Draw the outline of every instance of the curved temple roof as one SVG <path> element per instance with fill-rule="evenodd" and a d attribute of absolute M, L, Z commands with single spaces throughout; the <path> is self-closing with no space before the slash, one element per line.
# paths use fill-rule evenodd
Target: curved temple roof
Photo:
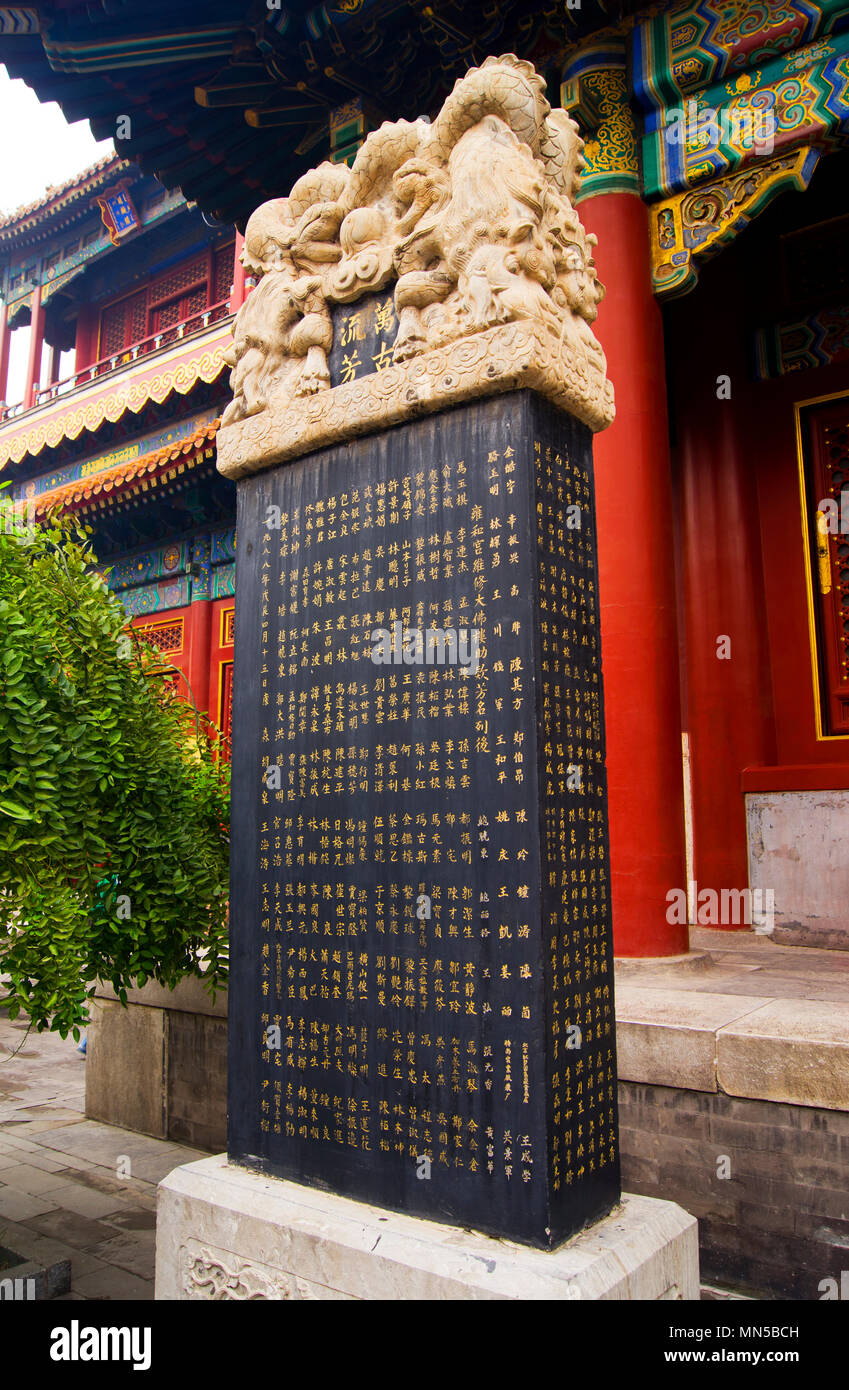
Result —
<path fill-rule="evenodd" d="M 30 515 L 35 518 L 41 518 L 54 508 L 61 510 L 81 509 L 97 501 L 125 495 L 141 487 L 146 488 L 153 486 L 161 479 L 167 480 L 203 459 L 212 456 L 215 437 L 221 420 L 216 418 L 213 422 L 194 431 L 189 437 L 158 449 L 144 456 L 39 495 L 30 505 Z"/>
<path fill-rule="evenodd" d="M 38 230 L 50 231 L 57 221 L 64 221 L 74 205 L 82 200 L 86 208 L 93 193 L 113 182 L 121 176 L 133 173 L 132 164 L 113 153 L 104 156 L 95 163 L 60 185 L 49 186 L 38 199 L 17 209 L 5 216 L 0 216 L 0 246 L 19 239 L 31 240 Z"/>
<path fill-rule="evenodd" d="M 96 138 L 117 138 L 120 153 L 219 220 L 242 224 L 258 202 L 284 193 L 304 170 L 328 154 L 331 113 L 358 97 L 369 103 L 375 119 L 413 118 L 434 109 L 462 72 L 491 54 L 511 51 L 533 60 L 542 71 L 559 60 L 570 42 L 639 8 L 635 0 L 585 0 L 579 8 L 544 0 L 339 0 L 318 6 L 291 0 L 214 0 L 185 10 L 160 0 L 33 0 L 28 8 L 0 8 L 0 58 L 13 77 L 22 77 L 43 101 L 58 101 L 69 121 L 89 117 Z"/>

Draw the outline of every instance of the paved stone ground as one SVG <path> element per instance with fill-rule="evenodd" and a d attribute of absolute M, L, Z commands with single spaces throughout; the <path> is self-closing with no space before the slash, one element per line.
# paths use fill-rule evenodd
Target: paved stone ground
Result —
<path fill-rule="evenodd" d="M 44 1263 L 67 1258 L 72 1262 L 72 1292 L 65 1298 L 100 1300 L 147 1300 L 153 1298 L 156 1186 L 175 1166 L 206 1156 L 199 1151 L 84 1118 L 85 1062 L 72 1039 L 63 1041 L 55 1034 L 29 1032 L 26 1021 L 13 1021 L 0 1009 L 0 1244 L 29 1259 Z"/>
<path fill-rule="evenodd" d="M 708 957 L 698 969 L 680 965 L 659 967 L 650 959 L 617 963 L 617 980 L 648 988 L 756 996 L 772 999 L 800 999 L 849 1005 L 849 951 L 782 945 L 754 932 L 690 927 L 690 952 L 708 952 Z"/>

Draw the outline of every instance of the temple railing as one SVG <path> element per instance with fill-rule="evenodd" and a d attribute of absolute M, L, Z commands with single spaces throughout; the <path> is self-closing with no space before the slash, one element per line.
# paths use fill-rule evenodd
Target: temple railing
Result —
<path fill-rule="evenodd" d="M 33 406 L 20 403 L 8 406 L 0 401 L 0 423 L 17 418 L 60 397 L 64 398 L 101 377 L 130 366 L 141 358 L 160 352 L 184 340 L 201 333 L 215 323 L 227 317 L 230 312 L 229 301 L 225 300 L 197 312 L 186 319 L 152 334 L 121 350 L 86 366 L 66 377 L 39 388 Z"/>

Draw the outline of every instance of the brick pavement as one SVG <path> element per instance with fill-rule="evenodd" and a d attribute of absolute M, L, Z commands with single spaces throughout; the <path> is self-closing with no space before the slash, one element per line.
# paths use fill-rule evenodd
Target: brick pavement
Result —
<path fill-rule="evenodd" d="M 200 1151 L 84 1118 L 86 1062 L 71 1039 L 28 1031 L 27 1021 L 13 1021 L 0 1009 L 0 1245 L 41 1263 L 70 1259 L 73 1291 L 64 1298 L 99 1300 L 153 1299 L 156 1185 L 176 1166 L 204 1156 Z"/>

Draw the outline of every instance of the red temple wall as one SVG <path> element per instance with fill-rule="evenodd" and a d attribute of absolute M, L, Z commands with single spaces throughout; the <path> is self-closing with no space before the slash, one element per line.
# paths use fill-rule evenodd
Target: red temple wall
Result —
<path fill-rule="evenodd" d="M 748 876 L 744 791 L 813 789 L 849 785 L 849 739 L 817 740 L 794 407 L 797 402 L 849 389 L 849 363 L 796 372 L 768 381 L 751 380 L 747 360 L 745 260 L 731 251 L 704 269 L 698 289 L 665 310 L 665 329 L 674 443 L 673 472 L 681 518 L 680 563 L 686 677 L 684 723 L 689 732 L 692 775 L 694 874 L 700 890 L 746 887 Z M 717 639 L 731 637 L 730 660 L 717 659 Z M 730 377 L 730 400 L 717 398 L 717 378 Z"/>
<path fill-rule="evenodd" d="M 190 690 L 197 709 L 208 714 L 212 722 L 229 738 L 231 719 L 234 599 L 229 597 L 215 600 L 202 600 L 183 607 L 135 617 L 131 625 L 142 631 L 161 649 L 163 661 L 177 668 L 176 686 L 181 697 L 188 699 Z"/>

